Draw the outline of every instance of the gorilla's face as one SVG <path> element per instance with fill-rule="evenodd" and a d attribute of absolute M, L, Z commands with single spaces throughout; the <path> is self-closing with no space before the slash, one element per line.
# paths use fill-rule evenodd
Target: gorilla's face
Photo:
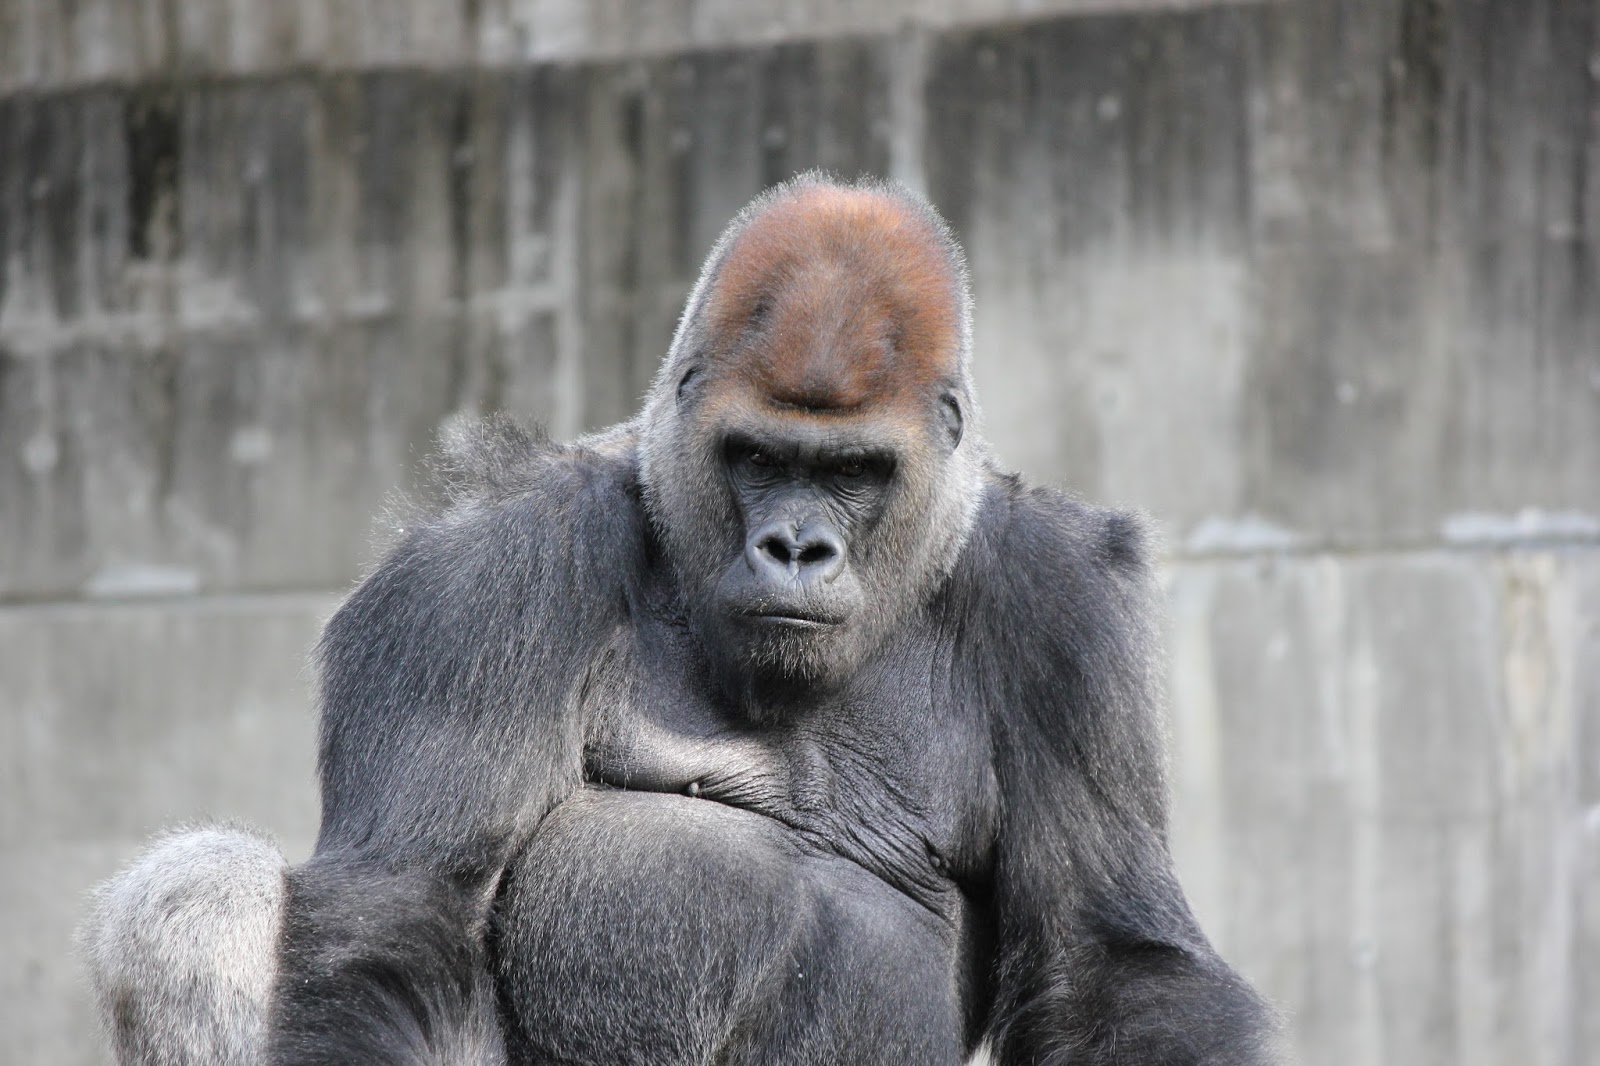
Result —
<path fill-rule="evenodd" d="M 689 445 L 668 458 L 664 482 L 654 486 L 668 524 L 666 539 L 685 588 L 696 627 L 723 676 L 735 681 L 782 682 L 786 690 L 847 679 L 934 591 L 957 545 L 961 486 L 949 475 L 962 434 L 959 403 L 950 392 L 902 390 L 897 408 L 794 407 L 706 374 L 684 391 L 678 411 Z"/>
<path fill-rule="evenodd" d="M 898 453 L 892 442 L 822 424 L 747 420 L 745 425 L 721 435 L 721 466 L 737 517 L 737 544 L 712 593 L 711 613 L 719 620 L 719 638 L 753 669 L 813 678 L 845 659 L 865 639 L 862 624 L 868 597 L 863 583 L 866 542 L 878 529 L 897 488 Z"/>

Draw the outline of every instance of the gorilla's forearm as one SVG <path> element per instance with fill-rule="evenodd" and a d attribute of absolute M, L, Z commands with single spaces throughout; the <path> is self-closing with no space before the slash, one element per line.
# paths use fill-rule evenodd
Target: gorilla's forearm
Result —
<path fill-rule="evenodd" d="M 315 1066 L 354 1063 L 426 1063 L 435 1066 L 497 1066 L 505 1062 L 504 1043 L 495 1011 L 493 985 L 482 942 L 480 909 L 475 898 L 441 877 L 421 871 L 394 871 L 339 855 L 323 855 L 290 872 L 287 883 L 277 988 L 272 1007 L 268 1062 L 285 1066 Z"/>
<path fill-rule="evenodd" d="M 1145 943 L 1087 946 L 1060 955 L 1061 965 L 1035 974 L 1031 997 L 1013 1006 L 997 1035 L 993 1058 L 997 1066 L 1119 1066 L 1130 1063 L 1154 1066 L 1273 1066 L 1281 1061 L 1274 1018 L 1259 997 L 1210 951 Z"/>
<path fill-rule="evenodd" d="M 271 1015 L 270 1062 L 288 1064 L 367 1062 L 489 1066 L 506 1059 L 484 939 L 501 873 L 546 812 L 579 785 L 586 722 L 579 695 L 614 626 L 620 603 L 616 570 L 593 561 L 629 533 L 604 512 L 615 481 L 538 438 L 506 430 L 489 437 L 455 441 L 455 507 L 417 528 L 375 569 L 330 621 L 321 640 L 323 718 L 319 758 L 324 815 L 315 858 L 287 876 L 279 978 Z"/>

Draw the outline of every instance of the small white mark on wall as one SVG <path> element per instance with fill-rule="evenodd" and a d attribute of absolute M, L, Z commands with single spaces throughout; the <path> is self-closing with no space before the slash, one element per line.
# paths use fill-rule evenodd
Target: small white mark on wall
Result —
<path fill-rule="evenodd" d="M 245 466 L 259 465 L 267 460 L 272 454 L 274 443 L 271 433 L 260 426 L 247 426 L 238 428 L 232 435 L 229 445 L 229 454 L 233 462 Z"/>
<path fill-rule="evenodd" d="M 30 474 L 42 477 L 54 469 L 59 460 L 59 447 L 53 435 L 41 432 L 31 437 L 23 447 L 23 464 Z"/>
<path fill-rule="evenodd" d="M 1266 551 L 1280 551 L 1292 549 L 1301 544 L 1303 537 L 1289 529 L 1252 514 L 1238 517 L 1211 516 L 1203 520 L 1191 530 L 1184 540 L 1184 551 L 1194 554 L 1242 554 Z"/>
<path fill-rule="evenodd" d="M 192 569 L 165 565 L 140 563 L 111 564 L 96 572 L 86 583 L 83 592 L 89 598 L 118 599 L 193 595 L 198 591 L 200 583 L 199 574 Z"/>
<path fill-rule="evenodd" d="M 1441 524 L 1441 535 L 1446 542 L 1457 545 L 1495 545 L 1560 540 L 1600 538 L 1600 517 L 1576 511 L 1548 511 L 1536 508 L 1525 508 L 1511 515 L 1486 512 L 1464 512 L 1446 517 Z"/>

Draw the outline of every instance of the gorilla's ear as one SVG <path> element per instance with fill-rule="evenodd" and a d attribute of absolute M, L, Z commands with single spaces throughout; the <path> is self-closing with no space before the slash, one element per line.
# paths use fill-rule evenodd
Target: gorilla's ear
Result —
<path fill-rule="evenodd" d="M 945 392 L 941 397 L 941 412 L 949 437 L 952 450 L 956 448 L 962 440 L 964 431 L 964 420 L 958 399 L 953 392 Z"/>

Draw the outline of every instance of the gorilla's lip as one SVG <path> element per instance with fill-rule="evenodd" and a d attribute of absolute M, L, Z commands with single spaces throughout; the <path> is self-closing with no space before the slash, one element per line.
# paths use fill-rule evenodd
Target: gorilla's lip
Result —
<path fill-rule="evenodd" d="M 753 623 L 804 628 L 826 628 L 840 624 L 836 619 L 790 611 L 778 610 L 748 610 L 740 613 L 743 618 Z"/>

